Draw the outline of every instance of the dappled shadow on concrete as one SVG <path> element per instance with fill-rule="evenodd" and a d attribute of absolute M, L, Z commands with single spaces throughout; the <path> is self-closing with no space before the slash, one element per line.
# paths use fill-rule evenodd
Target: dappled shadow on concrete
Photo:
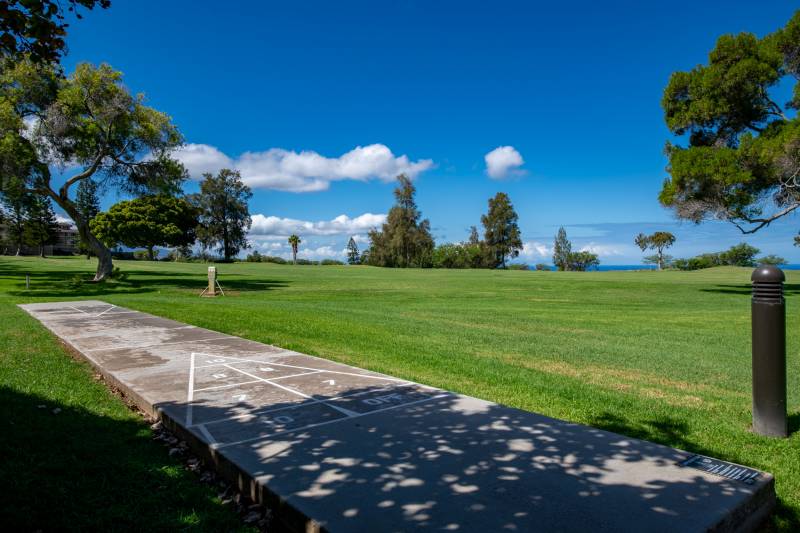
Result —
<path fill-rule="evenodd" d="M 93 273 L 61 270 L 36 270 L 30 272 L 30 289 L 25 289 L 25 277 L 28 272 L 24 266 L 0 261 L 0 276 L 18 280 L 16 290 L 8 291 L 11 295 L 33 297 L 65 297 L 101 296 L 108 294 L 134 294 L 154 292 L 164 289 L 177 289 L 195 291 L 199 294 L 208 284 L 205 273 L 189 273 L 126 268 L 122 273 L 122 277 L 102 283 L 92 283 Z M 241 292 L 266 291 L 287 287 L 289 282 L 285 280 L 256 278 L 251 276 L 241 280 L 238 276 L 223 279 L 223 288 L 232 294 Z"/>
<path fill-rule="evenodd" d="M 63 404 L 44 397 L 0 386 L 0 410 L 3 414 L 0 433 L 0 523 L 5 531 L 178 531 L 202 524 L 200 530 L 229 531 L 240 526 L 239 517 L 231 510 L 214 503 L 212 491 L 197 483 L 196 476 L 168 457 L 165 449 L 152 441 L 150 432 L 143 422 L 103 416 L 78 406 Z"/>
<path fill-rule="evenodd" d="M 303 411 L 294 400 L 262 407 L 242 402 L 223 408 L 194 401 L 192 408 L 194 421 L 204 421 L 205 437 L 198 426 L 192 429 L 198 439 L 212 437 L 218 441 L 213 456 L 221 470 L 247 487 L 250 475 L 260 483 L 249 488 L 256 499 L 285 512 L 280 513 L 295 529 L 304 529 L 307 516 L 321 521 L 326 528 L 343 531 L 400 531 L 414 529 L 461 531 L 586 531 L 590 530 L 667 531 L 699 530 L 718 525 L 755 487 L 720 477 L 711 482 L 697 471 L 677 464 L 689 455 L 666 447 L 469 398 L 449 394 L 444 397 L 361 416 L 327 418 L 316 426 L 296 429 L 289 420 Z M 157 405 L 176 423 L 183 423 L 187 406 L 179 401 Z M 741 522 L 754 510 L 744 506 L 726 518 Z M 371 394 L 371 388 L 348 391 L 348 395 Z M 664 432 L 681 432 L 679 427 L 665 427 Z M 305 403 L 326 399 L 314 396 Z"/>

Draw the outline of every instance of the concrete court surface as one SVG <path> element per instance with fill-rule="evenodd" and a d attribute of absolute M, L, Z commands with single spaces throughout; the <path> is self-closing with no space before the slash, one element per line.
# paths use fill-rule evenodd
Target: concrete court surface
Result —
<path fill-rule="evenodd" d="M 741 531 L 753 529 L 767 516 L 776 500 L 772 475 L 640 440 L 507 407 L 388 376 L 95 301 L 27 304 L 20 306 L 91 363 L 145 410 L 158 416 L 253 497 L 271 506 L 287 527 L 303 531 L 649 531 Z"/>

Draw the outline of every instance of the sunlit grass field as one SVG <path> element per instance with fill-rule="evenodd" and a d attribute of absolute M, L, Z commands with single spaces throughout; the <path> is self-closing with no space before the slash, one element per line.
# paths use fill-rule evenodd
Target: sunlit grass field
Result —
<path fill-rule="evenodd" d="M 750 433 L 750 269 L 721 268 L 692 272 L 606 272 L 572 273 L 509 271 L 396 270 L 365 267 L 303 266 L 240 263 L 219 265 L 220 281 L 227 295 L 216 299 L 198 298 L 206 282 L 206 264 L 116 262 L 128 279 L 101 285 L 79 282 L 80 276 L 89 279 L 95 262 L 79 259 L 1 258 L 0 263 L 0 386 L 22 395 L 57 396 L 59 402 L 103 416 L 107 410 L 120 417 L 118 401 L 109 396 L 101 407 L 98 399 L 70 393 L 70 382 L 92 381 L 75 373 L 57 376 L 31 362 L 43 358 L 74 366 L 45 331 L 13 304 L 38 301 L 93 298 L 220 331 L 375 370 L 555 417 L 588 424 L 766 470 L 775 474 L 781 504 L 773 524 L 783 530 L 800 526 L 800 272 L 787 272 L 789 395 L 792 437 L 782 440 L 759 437 Z M 25 290 L 25 273 L 31 273 L 31 290 Z"/>

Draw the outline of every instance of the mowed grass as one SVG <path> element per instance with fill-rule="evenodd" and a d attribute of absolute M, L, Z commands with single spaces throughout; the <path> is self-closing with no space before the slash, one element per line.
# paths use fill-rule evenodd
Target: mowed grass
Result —
<path fill-rule="evenodd" d="M 69 281 L 78 274 L 89 276 L 95 262 L 77 259 L 0 258 L 0 316 L 5 337 L 17 335 L 16 350 L 27 354 L 21 357 L 3 348 L 0 363 L 0 385 L 16 394 L 58 395 L 61 402 L 96 411 L 93 416 L 106 417 L 103 408 L 130 419 L 115 399 L 89 400 L 71 397 L 70 382 L 86 382 L 85 368 L 55 377 L 50 369 L 30 363 L 38 357 L 69 368 L 77 366 L 59 353 L 52 337 L 12 304 L 27 302 L 95 298 L 207 328 L 332 359 L 559 418 L 584 423 L 766 470 L 775 474 L 780 505 L 772 525 L 787 530 L 800 526 L 800 272 L 787 272 L 789 406 L 793 435 L 788 439 L 769 439 L 750 432 L 750 269 L 722 268 L 693 272 L 614 272 L 568 273 L 503 271 L 388 270 L 366 267 L 299 266 L 243 263 L 218 266 L 227 297 L 211 299 L 197 297 L 205 282 L 207 264 L 116 262 L 128 279 L 104 285 L 70 286 Z M 32 290 L 24 290 L 24 273 L 31 272 Z M 45 383 L 55 380 L 62 387 L 52 392 Z M 28 426 L 52 420 L 43 414 Z"/>

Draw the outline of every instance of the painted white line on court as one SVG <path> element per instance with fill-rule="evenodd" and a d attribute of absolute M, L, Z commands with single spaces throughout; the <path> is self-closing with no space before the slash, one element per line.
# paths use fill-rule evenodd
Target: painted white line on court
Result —
<path fill-rule="evenodd" d="M 435 396 L 407 403 L 392 406 L 364 413 L 357 413 L 352 416 L 347 418 L 331 420 L 307 425 L 299 428 L 287 430 L 275 433 L 271 435 L 250 438 L 230 443 L 225 443 L 217 445 L 217 449 L 228 447 L 254 441 L 271 439 L 284 434 L 293 433 L 313 428 L 362 417 L 403 407 L 407 407 L 438 399 L 452 395 L 452 393 L 446 392 Z"/>
<path fill-rule="evenodd" d="M 229 336 L 222 337 L 218 337 L 209 339 L 185 340 L 152 344 L 144 345 L 129 345 L 107 348 L 82 349 L 82 351 L 94 352 L 97 351 L 106 351 L 128 349 L 138 349 L 171 345 L 195 343 L 205 342 L 234 338 Z"/>
<path fill-rule="evenodd" d="M 273 364 L 263 359 L 250 359 L 210 354 L 201 352 L 198 352 L 197 355 L 207 357 L 211 359 L 225 359 L 230 361 L 220 362 L 202 365 L 198 365 L 197 368 L 205 368 L 224 365 L 230 362 L 238 363 L 241 362 L 247 362 L 264 363 Z M 250 357 L 268 358 L 285 357 L 292 354 L 285 352 L 279 353 L 267 352 L 262 353 L 256 353 L 249 356 Z"/>
<path fill-rule="evenodd" d="M 260 380 L 279 388 L 300 396 L 309 399 L 313 399 L 313 397 L 291 388 L 283 386 L 270 380 L 259 377 L 229 365 L 223 365 L 228 368 L 241 373 Z M 355 415 L 356 413 L 347 409 L 334 405 L 329 404 L 324 401 L 320 401 L 325 405 L 338 411 L 350 417 Z"/>
<path fill-rule="evenodd" d="M 96 315 L 94 318 L 97 318 L 103 315 L 116 308 L 116 307 L 117 306 L 113 305 L 106 310 Z"/>
<path fill-rule="evenodd" d="M 192 422 L 193 408 L 194 384 L 194 380 L 195 368 L 194 364 L 195 360 L 195 354 L 196 353 L 192 352 L 190 361 L 189 378 L 187 400 L 188 401 L 186 417 L 186 425 L 191 426 Z"/>
<path fill-rule="evenodd" d="M 404 387 L 411 387 L 419 384 L 408 382 L 397 385 L 390 385 L 348 394 L 344 394 L 323 399 L 317 399 L 296 404 L 280 407 L 258 407 L 240 414 L 210 420 L 202 422 L 204 425 L 222 423 L 228 421 L 286 410 L 291 410 L 346 398 L 351 398 L 373 393 L 385 391 L 389 392 L 397 388 Z M 432 390 L 441 390 L 435 388 Z"/>
<path fill-rule="evenodd" d="M 217 442 L 213 436 L 202 423 L 201 425 L 197 426 L 202 435 L 206 438 L 209 444 L 216 444 L 216 441 Z"/>
<path fill-rule="evenodd" d="M 254 380 L 230 384 L 194 389 L 194 392 L 199 392 L 212 390 L 216 390 L 235 387 L 243 385 L 262 382 L 262 379 L 256 379 Z M 321 373 L 325 371 L 314 371 L 312 372 L 307 372 L 296 374 L 289 375 L 285 376 L 279 376 L 274 378 L 270 378 L 270 380 L 277 380 L 290 378 L 314 374 Z M 196 367 L 197 368 L 205 368 L 201 366 Z"/>
<path fill-rule="evenodd" d="M 89 313 L 73 306 L 66 306 L 74 310 L 84 314 L 84 315 L 88 315 Z"/>

